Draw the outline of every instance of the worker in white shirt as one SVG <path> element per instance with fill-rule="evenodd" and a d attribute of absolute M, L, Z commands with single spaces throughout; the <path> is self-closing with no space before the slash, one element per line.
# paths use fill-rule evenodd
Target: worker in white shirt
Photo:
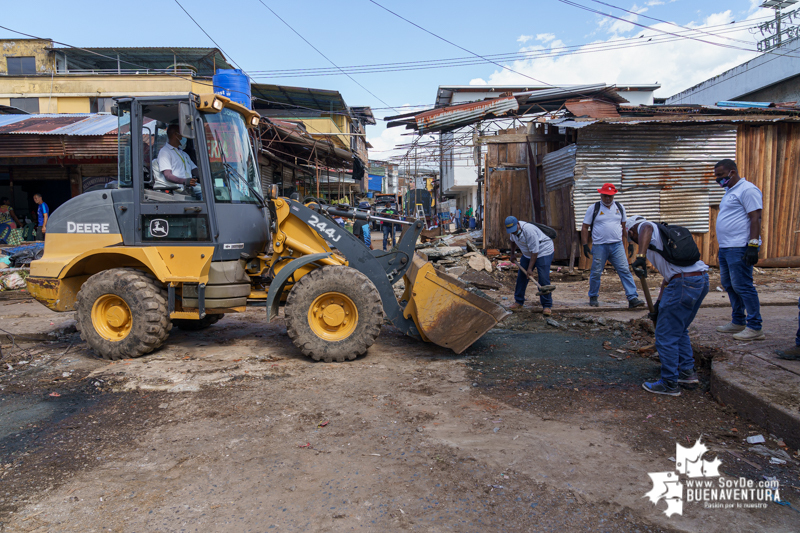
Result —
<path fill-rule="evenodd" d="M 723 333 L 734 333 L 733 338 L 740 341 L 764 340 L 758 294 L 753 281 L 753 266 L 757 263 L 761 241 L 760 236 L 762 213 L 762 194 L 758 187 L 739 175 L 736 163 L 728 158 L 718 162 L 714 168 L 715 179 L 726 191 L 720 203 L 716 224 L 716 235 L 719 247 L 718 255 L 721 284 L 728 294 L 732 309 L 732 318 L 729 324 L 717 327 L 717 331 Z"/>
<path fill-rule="evenodd" d="M 513 216 L 508 216 L 505 220 L 505 226 L 511 241 L 511 251 L 510 258 L 511 262 L 516 264 L 515 251 L 518 246 L 522 255 L 518 265 L 519 268 L 514 297 L 515 301 L 508 309 L 522 308 L 525 300 L 525 294 L 529 280 L 532 276 L 534 267 L 537 271 L 538 283 L 542 286 L 550 285 L 550 268 L 554 255 L 554 243 L 536 225 L 519 220 Z M 551 292 L 541 292 L 540 301 L 545 316 L 552 315 L 553 298 Z"/>
<path fill-rule="evenodd" d="M 167 136 L 168 142 L 160 149 L 158 157 L 158 168 L 168 182 L 174 183 L 183 186 L 186 193 L 198 200 L 202 200 L 202 195 L 198 180 L 197 167 L 186 152 L 181 149 L 185 144 L 181 143 L 184 139 L 180 133 L 178 125 L 174 124 L 167 127 Z"/>
<path fill-rule="evenodd" d="M 634 280 L 630 270 L 626 253 L 627 241 L 625 208 L 622 204 L 614 200 L 614 196 L 618 191 L 612 183 L 606 183 L 597 190 L 600 194 L 600 201 L 589 206 L 585 215 L 581 230 L 581 239 L 585 256 L 592 259 L 589 288 L 589 305 L 595 307 L 599 306 L 598 298 L 602 274 L 607 260 L 612 263 L 622 284 L 630 308 L 644 307 L 645 303 L 639 299 Z M 592 246 L 587 243 L 591 234 Z"/>
<path fill-rule="evenodd" d="M 680 385 L 699 384 L 689 333 L 689 328 L 709 290 L 708 266 L 700 259 L 690 266 L 679 266 L 668 261 L 662 254 L 664 250 L 664 241 L 657 225 L 641 216 L 631 216 L 627 221 L 628 237 L 638 245 L 638 254 L 633 266 L 646 277 L 648 260 L 664 276 L 651 318 L 655 324 L 655 341 L 661 364 L 660 380 L 643 383 L 643 388 L 650 393 L 674 396 L 680 396 Z"/>

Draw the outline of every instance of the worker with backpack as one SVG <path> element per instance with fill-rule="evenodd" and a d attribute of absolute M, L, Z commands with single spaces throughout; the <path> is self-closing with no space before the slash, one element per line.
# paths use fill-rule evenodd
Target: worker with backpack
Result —
<path fill-rule="evenodd" d="M 592 260 L 589 291 L 589 306 L 599 307 L 598 298 L 602 273 L 606 262 L 610 261 L 617 272 L 625 292 L 630 308 L 642 307 L 646 304 L 639 299 L 635 283 L 630 270 L 626 253 L 627 243 L 627 236 L 625 232 L 626 217 L 624 207 L 618 202 L 614 201 L 614 196 L 618 191 L 612 183 L 606 183 L 598 190 L 602 200 L 589 206 L 583 221 L 581 233 L 584 255 Z M 591 248 L 588 243 L 590 234 L 593 243 Z"/>
<path fill-rule="evenodd" d="M 632 216 L 627 220 L 628 238 L 638 245 L 638 252 L 632 267 L 637 274 L 646 277 L 648 260 L 663 277 L 659 294 L 650 317 L 655 325 L 655 341 L 661 364 L 660 380 L 643 383 L 643 388 L 651 393 L 675 396 L 680 396 L 680 385 L 699 384 L 694 365 L 694 357 L 688 330 L 709 290 L 708 266 L 700 259 L 701 255 L 689 230 L 682 227 L 650 222 L 641 216 Z"/>

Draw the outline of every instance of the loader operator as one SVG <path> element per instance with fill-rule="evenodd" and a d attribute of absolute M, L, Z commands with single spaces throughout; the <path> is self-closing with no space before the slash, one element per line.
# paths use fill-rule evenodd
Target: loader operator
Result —
<path fill-rule="evenodd" d="M 183 186 L 186 193 L 198 200 L 202 200 L 202 194 L 197 178 L 198 174 L 197 167 L 186 152 L 182 150 L 182 138 L 177 124 L 168 125 L 167 132 L 168 142 L 160 149 L 158 157 L 158 167 L 166 180 Z"/>

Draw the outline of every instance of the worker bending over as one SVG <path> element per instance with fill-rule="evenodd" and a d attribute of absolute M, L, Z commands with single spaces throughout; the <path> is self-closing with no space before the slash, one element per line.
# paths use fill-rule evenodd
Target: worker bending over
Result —
<path fill-rule="evenodd" d="M 508 216 L 505 220 L 506 232 L 510 234 L 511 246 L 510 262 L 516 264 L 515 253 L 517 246 L 522 254 L 522 259 L 520 260 L 515 292 L 515 301 L 508 309 L 515 309 L 523 307 L 528 283 L 533 273 L 533 269 L 536 267 L 539 285 L 545 286 L 550 284 L 550 268 L 554 254 L 554 245 L 552 240 L 548 237 L 535 225 L 527 222 L 519 221 L 515 216 Z M 540 292 L 540 300 L 544 315 L 551 315 L 553 302 L 552 294 L 548 292 Z"/>
<path fill-rule="evenodd" d="M 658 298 L 651 316 L 655 324 L 655 342 L 661 363 L 661 378 L 654 382 L 645 382 L 642 387 L 650 393 L 680 396 L 679 384 L 695 384 L 699 382 L 694 366 L 694 357 L 688 330 L 709 290 L 708 266 L 699 260 L 691 266 L 681 267 L 668 262 L 658 251 L 664 251 L 663 240 L 657 225 L 641 216 L 631 216 L 627 221 L 629 239 L 638 244 L 638 253 L 633 265 L 634 271 L 647 273 L 647 261 L 654 265 L 663 277 Z"/>

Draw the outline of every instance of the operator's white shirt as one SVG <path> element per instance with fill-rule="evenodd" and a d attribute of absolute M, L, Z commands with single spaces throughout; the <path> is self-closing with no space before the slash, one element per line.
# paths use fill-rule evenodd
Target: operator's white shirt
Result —
<path fill-rule="evenodd" d="M 159 152 L 158 161 L 159 171 L 163 173 L 166 170 L 171 170 L 174 177 L 186 180 L 191 178 L 191 170 L 197 168 L 188 155 L 178 148 L 176 148 L 169 144 L 165 144 Z"/>

